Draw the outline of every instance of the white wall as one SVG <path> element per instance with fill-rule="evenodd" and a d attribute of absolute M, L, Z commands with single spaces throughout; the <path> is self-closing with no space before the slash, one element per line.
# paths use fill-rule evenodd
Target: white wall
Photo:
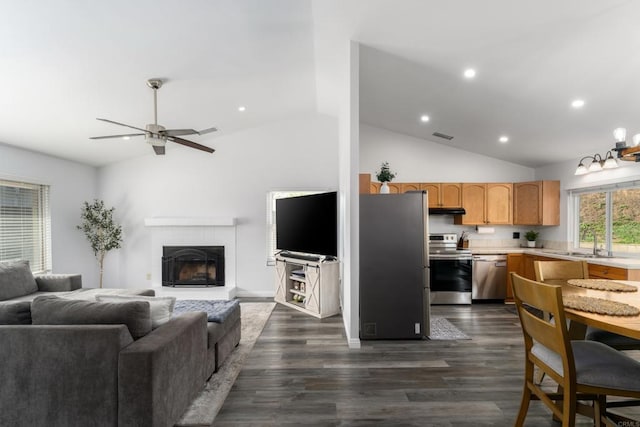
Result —
<path fill-rule="evenodd" d="M 579 157 L 573 161 L 564 162 L 545 166 L 535 170 L 536 179 L 547 180 L 560 180 L 561 184 L 561 203 L 560 207 L 561 223 L 560 227 L 549 228 L 541 231 L 541 239 L 563 242 L 569 241 L 569 232 L 568 227 L 570 223 L 568 204 L 568 190 L 610 184 L 640 179 L 640 164 L 624 161 L 619 161 L 620 168 L 609 170 L 604 170 L 600 172 L 577 176 L 574 175 L 576 169 L 579 162 Z"/>
<path fill-rule="evenodd" d="M 336 120 L 326 116 L 312 115 L 211 139 L 205 143 L 217 150 L 212 154 L 168 144 L 166 156 L 149 155 L 104 167 L 99 170 L 99 194 L 106 204 L 115 206 L 119 221 L 123 224 L 125 246 L 118 252 L 118 259 L 107 264 L 106 286 L 141 287 L 150 286 L 146 274 L 152 272 L 150 228 L 144 226 L 144 219 L 150 217 L 205 217 L 228 216 L 237 218 L 237 261 L 236 284 L 239 295 L 273 296 L 274 290 L 273 268 L 266 266 L 266 196 L 268 191 L 296 189 L 338 189 L 338 125 Z"/>
<path fill-rule="evenodd" d="M 0 178 L 11 179 L 50 185 L 50 204 L 51 210 L 52 264 L 54 273 L 82 273 L 84 286 L 98 286 L 98 271 L 97 264 L 89 245 L 81 231 L 75 228 L 80 222 L 81 205 L 85 201 L 90 201 L 96 197 L 97 181 L 97 170 L 93 167 L 5 145 L 0 144 Z M 111 262 L 109 254 L 106 263 Z"/>
<path fill-rule="evenodd" d="M 379 169 L 382 162 L 388 161 L 392 171 L 398 173 L 394 181 L 403 182 L 508 182 L 529 181 L 534 179 L 534 169 L 454 148 L 441 144 L 367 125 L 360 124 L 360 173 L 372 173 L 372 181 L 377 181 L 375 174 Z M 480 246 L 493 244 L 517 246 L 524 242 L 523 234 L 520 240 L 512 240 L 512 232 L 517 231 L 523 233 L 531 227 L 513 226 L 494 226 L 495 234 L 476 234 L 475 227 L 454 225 L 452 216 L 430 216 L 430 232 L 455 232 L 460 234 L 463 230 L 469 232 L 472 243 Z"/>

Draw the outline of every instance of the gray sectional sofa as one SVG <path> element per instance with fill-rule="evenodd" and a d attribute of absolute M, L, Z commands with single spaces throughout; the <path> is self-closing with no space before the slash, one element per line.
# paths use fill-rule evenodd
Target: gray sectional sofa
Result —
<path fill-rule="evenodd" d="M 222 323 L 211 324 L 204 312 L 189 312 L 176 316 L 155 329 L 151 329 L 150 303 L 145 301 L 135 301 L 120 303 L 96 302 L 95 295 L 122 294 L 154 295 L 153 290 L 84 289 L 79 275 L 52 275 L 33 278 L 27 265 L 0 263 L 0 398 L 0 426 L 172 426 L 178 421 L 191 402 L 203 388 L 207 379 L 239 342 L 240 336 L 239 308 Z"/>

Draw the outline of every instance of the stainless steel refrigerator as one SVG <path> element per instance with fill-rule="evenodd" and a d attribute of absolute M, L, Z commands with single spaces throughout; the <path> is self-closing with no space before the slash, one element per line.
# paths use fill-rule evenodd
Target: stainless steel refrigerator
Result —
<path fill-rule="evenodd" d="M 359 271 L 360 293 L 360 338 L 364 340 L 371 339 L 419 339 L 430 334 L 429 324 L 430 314 L 428 214 L 428 201 L 426 192 L 411 192 L 400 194 L 392 194 L 360 195 L 360 252 Z"/>

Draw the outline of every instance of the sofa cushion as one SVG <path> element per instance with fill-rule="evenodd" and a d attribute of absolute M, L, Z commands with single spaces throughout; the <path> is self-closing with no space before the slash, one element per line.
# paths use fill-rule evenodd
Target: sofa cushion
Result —
<path fill-rule="evenodd" d="M 150 312 L 153 330 L 170 320 L 174 307 L 176 301 L 176 297 L 155 297 L 143 296 L 121 295 L 96 295 L 96 300 L 100 302 L 120 303 L 134 301 L 147 301 L 150 306 Z"/>
<path fill-rule="evenodd" d="M 30 324 L 32 323 L 31 316 L 31 303 L 27 301 L 23 301 L 21 302 L 11 302 L 0 304 L 0 324 L 5 325 L 11 325 Z"/>
<path fill-rule="evenodd" d="M 0 262 L 0 301 L 22 296 L 38 291 L 38 287 L 36 283 L 33 275 L 30 269 L 29 262 L 25 261 L 10 262 Z"/>
<path fill-rule="evenodd" d="M 89 301 L 68 299 L 55 296 L 41 296 L 33 300 L 31 307 L 32 320 L 33 324 L 62 325 L 85 324 L 123 324 L 127 326 L 134 339 L 138 339 L 151 332 L 151 320 L 149 303 L 145 301 L 135 301 L 123 303 L 89 302 Z"/>

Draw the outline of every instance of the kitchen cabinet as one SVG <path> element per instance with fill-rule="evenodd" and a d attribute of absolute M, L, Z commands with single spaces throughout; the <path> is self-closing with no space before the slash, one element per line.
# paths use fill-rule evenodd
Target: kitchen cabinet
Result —
<path fill-rule="evenodd" d="M 514 272 L 523 277 L 523 254 L 507 254 L 507 285 L 505 302 L 514 302 L 511 278 L 510 272 Z"/>
<path fill-rule="evenodd" d="M 389 194 L 403 193 L 401 192 L 403 183 L 387 183 L 389 188 Z M 368 194 L 379 194 L 382 183 L 378 182 L 371 182 L 370 185 L 370 193 Z"/>
<path fill-rule="evenodd" d="M 462 207 L 466 210 L 466 215 L 456 215 L 454 218 L 454 224 L 471 225 L 499 225 L 512 224 L 512 203 L 513 183 L 462 183 Z"/>
<path fill-rule="evenodd" d="M 362 194 L 371 194 L 371 175 L 369 174 L 359 174 L 359 193 Z"/>
<path fill-rule="evenodd" d="M 560 181 L 535 181 L 531 182 L 522 182 L 513 184 L 513 225 L 559 225 L 560 219 Z"/>
<path fill-rule="evenodd" d="M 394 183 L 388 182 L 389 192 L 391 194 L 403 193 L 402 192 L 402 183 Z"/>
<path fill-rule="evenodd" d="M 458 183 L 422 183 L 419 188 L 428 192 L 429 207 L 453 208 L 462 206 L 462 184 Z"/>
<path fill-rule="evenodd" d="M 420 183 L 401 183 L 400 185 L 401 193 L 404 193 L 408 191 L 419 191 L 421 186 Z"/>
<path fill-rule="evenodd" d="M 629 270 L 624 268 L 607 266 L 603 265 L 589 263 L 588 265 L 590 278 L 602 279 L 625 280 L 640 280 L 640 270 Z"/>

